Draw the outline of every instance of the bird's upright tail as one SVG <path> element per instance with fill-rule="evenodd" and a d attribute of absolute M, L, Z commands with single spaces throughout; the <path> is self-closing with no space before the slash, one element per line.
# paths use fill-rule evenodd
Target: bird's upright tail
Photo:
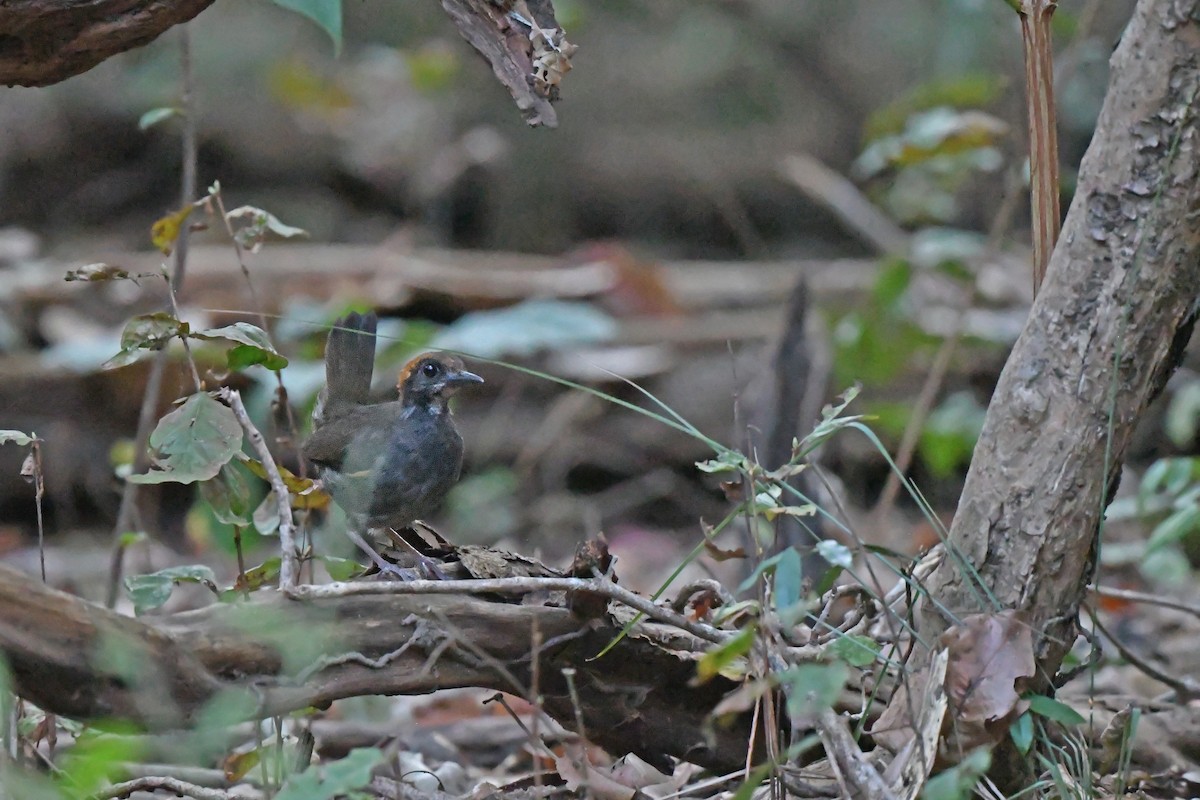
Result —
<path fill-rule="evenodd" d="M 326 383 L 313 413 L 314 425 L 318 427 L 338 415 L 341 408 L 367 403 L 371 384 L 376 343 L 377 317 L 375 313 L 361 314 L 353 312 L 335 322 L 335 326 L 329 333 L 325 354 L 326 372 Z"/>

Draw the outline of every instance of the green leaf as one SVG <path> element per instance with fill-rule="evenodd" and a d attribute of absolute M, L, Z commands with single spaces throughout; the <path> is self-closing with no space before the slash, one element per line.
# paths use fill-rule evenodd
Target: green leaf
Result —
<path fill-rule="evenodd" d="M 250 504 L 251 500 L 249 485 L 233 461 L 222 466 L 217 476 L 212 480 L 202 482 L 200 486 L 201 493 L 212 509 L 215 518 L 223 524 L 239 526 L 248 526 L 252 524 Z"/>
<path fill-rule="evenodd" d="M 720 454 L 717 458 L 695 462 L 695 466 L 702 472 L 712 474 L 725 472 L 738 471 L 747 466 L 746 459 L 738 453 L 732 451 Z"/>
<path fill-rule="evenodd" d="M 1160 588 L 1184 589 L 1194 584 L 1195 579 L 1187 556 L 1178 545 L 1168 544 L 1149 552 L 1140 552 L 1141 560 L 1137 567 L 1141 576 L 1150 583 Z M 1106 552 L 1115 548 L 1104 548 Z M 1140 542 L 1136 547 L 1143 548 Z"/>
<path fill-rule="evenodd" d="M 344 758 L 334 762 L 313 765 L 302 772 L 289 778 L 274 800 L 327 800 L 363 787 L 371 781 L 371 770 L 385 759 L 384 753 L 377 748 L 355 748 Z"/>
<path fill-rule="evenodd" d="M 837 579 L 844 570 L 844 568 L 839 566 L 832 566 L 825 570 L 812 588 L 811 595 L 815 597 L 821 597 L 832 590 Z"/>
<path fill-rule="evenodd" d="M 1032 747 L 1034 734 L 1032 713 L 1023 713 L 1010 725 L 1010 735 L 1019 752 L 1024 755 L 1028 755 Z"/>
<path fill-rule="evenodd" d="M 204 565 L 192 565 L 167 568 L 151 574 L 132 576 L 125 579 L 125 587 L 134 605 L 135 614 L 140 615 L 146 612 L 160 607 L 167 602 L 176 584 L 181 582 L 198 583 L 215 588 L 215 576 L 211 568 Z"/>
<path fill-rule="evenodd" d="M 34 441 L 33 437 L 20 431 L 14 430 L 0 430 L 0 445 L 12 443 L 22 446 L 29 445 Z"/>
<path fill-rule="evenodd" d="M 754 499 L 755 509 L 761 511 L 778 508 L 780 505 L 779 500 L 783 490 L 781 485 L 777 484 L 768 485 L 760 489 L 763 484 L 756 484 L 756 489 L 759 489 L 755 495 Z"/>
<path fill-rule="evenodd" d="M 121 337 L 121 351 L 102 365 L 102 369 L 110 369 L 132 363 L 139 355 L 139 350 L 160 350 L 173 338 L 187 336 L 190 329 L 187 323 L 180 321 L 166 312 L 157 312 L 152 314 L 140 315 L 133 318 L 126 324 Z"/>
<path fill-rule="evenodd" d="M 874 640 L 869 637 L 858 635 L 846 635 L 837 637 L 830 645 L 830 650 L 833 655 L 852 666 L 861 668 L 869 666 L 874 663 L 881 647 Z"/>
<path fill-rule="evenodd" d="M 341 582 L 347 581 L 363 572 L 363 567 L 357 562 L 350 559 L 339 558 L 330 556 L 322 556 L 320 560 L 333 580 Z"/>
<path fill-rule="evenodd" d="M 313 479 L 299 477 L 282 465 L 277 464 L 276 467 L 285 485 L 293 496 L 312 492 L 314 483 Z M 265 481 L 269 481 L 270 479 L 264 466 L 256 459 L 245 457 L 238 460 L 251 473 Z M 324 507 L 321 505 L 303 504 L 303 498 L 293 497 L 297 507 L 310 508 Z"/>
<path fill-rule="evenodd" d="M 752 647 L 756 631 L 754 627 L 746 627 L 732 638 L 705 653 L 697 664 L 697 674 L 700 681 L 707 681 L 718 675 L 730 676 L 730 667 L 738 660 L 744 657 Z M 740 675 L 745 673 L 745 668 L 733 671 Z"/>
<path fill-rule="evenodd" d="M 799 506 L 789 505 L 771 505 L 761 508 L 762 515 L 769 521 L 773 521 L 780 516 L 790 516 L 795 518 L 814 516 L 817 512 L 817 508 L 815 504 L 810 503 Z"/>
<path fill-rule="evenodd" d="M 252 516 L 254 526 L 261 535 L 270 536 L 277 532 L 279 524 L 279 516 L 277 496 L 272 488 L 254 511 Z"/>
<path fill-rule="evenodd" d="M 1200 419 L 1200 381 L 1193 379 L 1173 394 L 1168 405 L 1164 426 L 1167 436 L 1176 447 L 1181 449 L 1190 448 L 1195 440 Z"/>
<path fill-rule="evenodd" d="M 803 664 L 788 668 L 779 674 L 780 682 L 788 686 L 787 701 L 788 712 L 792 720 L 801 723 L 814 717 L 817 713 L 834 705 L 846 683 L 848 672 L 847 666 L 840 661 L 826 664 Z"/>
<path fill-rule="evenodd" d="M 773 573 L 783 554 L 781 553 L 766 559 L 759 563 L 752 572 L 738 587 L 736 594 L 741 594 L 749 590 L 765 575 L 773 574 Z"/>
<path fill-rule="evenodd" d="M 174 107 L 159 107 L 147 111 L 141 115 L 138 121 L 138 129 L 144 131 L 166 120 L 183 113 L 181 109 Z"/>
<path fill-rule="evenodd" d="M 969 464 L 987 411 L 978 403 L 970 392 L 962 391 L 949 395 L 930 415 L 920 438 L 920 455 L 935 476 L 941 478 L 950 477 L 956 469 Z"/>
<path fill-rule="evenodd" d="M 826 539 L 818 542 L 815 547 L 818 554 L 830 565 L 844 569 L 851 568 L 853 561 L 853 555 L 850 549 L 844 544 L 832 539 Z"/>
<path fill-rule="evenodd" d="M 287 366 L 288 360 L 276 350 L 267 333 L 257 326 L 244 322 L 237 322 L 231 325 L 220 328 L 207 330 L 191 334 L 192 338 L 207 340 L 225 340 L 237 343 L 227 354 L 227 364 L 230 369 L 236 370 L 259 364 L 270 370 L 280 370 Z"/>
<path fill-rule="evenodd" d="M 144 542 L 148 539 L 147 534 L 141 531 L 126 531 L 121 534 L 119 538 L 119 548 L 126 549 L 137 544 Z"/>
<path fill-rule="evenodd" d="M 971 797 L 975 786 L 987 771 L 991 763 L 991 754 L 985 747 L 973 751 L 959 764 L 932 777 L 926 782 L 920 796 L 923 800 L 967 800 Z"/>
<path fill-rule="evenodd" d="M 1192 482 L 1197 459 L 1177 457 L 1175 458 L 1162 458 L 1152 463 L 1144 475 L 1138 493 L 1145 495 L 1156 494 L 1162 492 L 1172 495 L 1178 494 L 1188 485 Z"/>
<path fill-rule="evenodd" d="M 434 93 L 446 91 L 461 68 L 461 59 L 458 50 L 432 43 L 424 45 L 417 49 L 407 51 L 405 58 L 409 73 L 409 78 L 414 88 L 424 93 Z M 561 9 L 556 9 L 556 16 L 565 30 L 572 26 L 562 22 Z"/>
<path fill-rule="evenodd" d="M 275 556 L 266 560 L 261 564 L 247 570 L 236 582 L 234 587 L 220 593 L 220 600 L 227 602 L 234 601 L 242 598 L 247 591 L 252 592 L 264 587 L 274 585 L 278 579 L 282 561 L 281 557 Z"/>
<path fill-rule="evenodd" d="M 1181 540 L 1200 528 L 1200 507 L 1191 506 L 1177 510 L 1160 523 L 1154 530 L 1146 543 L 1145 549 L 1146 555 L 1163 547 Z"/>
<path fill-rule="evenodd" d="M 240 321 L 224 327 L 199 331 L 192 334 L 193 338 L 208 340 L 222 339 L 263 349 L 272 352 L 276 352 L 266 332 L 262 329 L 252 324 Z"/>
<path fill-rule="evenodd" d="M 885 308 L 894 308 L 906 292 L 911 282 L 913 272 L 910 264 L 904 259 L 890 259 L 881 265 L 873 290 L 875 302 Z"/>
<path fill-rule="evenodd" d="M 798 552 L 793 547 L 788 547 L 781 552 L 781 557 L 775 568 L 774 593 L 775 608 L 780 611 L 793 607 L 800 602 L 803 596 L 802 590 L 803 570 L 802 560 Z"/>
<path fill-rule="evenodd" d="M 335 55 L 339 55 L 342 47 L 343 35 L 342 4 L 341 0 L 273 0 L 277 5 L 295 12 L 310 19 L 329 35 L 334 47 Z"/>
<path fill-rule="evenodd" d="M 79 798 L 90 796 L 115 779 L 123 779 L 125 770 L 124 765 L 139 760 L 145 746 L 134 736 L 103 736 L 84 733 L 63 756 L 61 762 L 57 763 L 55 772 L 63 789 L 67 790 L 67 796 Z M 46 795 L 25 795 L 29 797 L 43 797 Z"/>
<path fill-rule="evenodd" d="M 177 409 L 164 416 L 150 436 L 149 443 L 155 454 L 151 473 L 128 476 L 131 483 L 152 484 L 167 482 L 188 483 L 213 478 L 242 446 L 243 432 L 232 410 L 207 393 L 198 393 L 191 396 Z"/>
<path fill-rule="evenodd" d="M 1085 723 L 1085 718 L 1069 706 L 1053 698 L 1042 695 L 1034 695 L 1028 698 L 1031 712 L 1068 726 L 1077 726 Z"/>
<path fill-rule="evenodd" d="M 870 178 L 887 169 L 910 167 L 926 163 L 933 159 L 985 149 L 992 149 L 1007 132 L 1008 126 L 998 118 L 979 111 L 969 110 L 960 112 L 950 108 L 939 107 L 911 115 L 907 120 L 905 129 L 897 135 L 883 137 L 871 143 L 853 164 L 852 173 L 860 178 Z"/>
<path fill-rule="evenodd" d="M 288 364 L 287 358 L 277 353 L 271 353 L 262 349 L 244 345 L 238 345 L 228 351 L 227 356 L 227 366 L 232 370 L 241 370 L 249 366 L 262 365 L 268 370 L 277 371 L 285 368 Z"/>

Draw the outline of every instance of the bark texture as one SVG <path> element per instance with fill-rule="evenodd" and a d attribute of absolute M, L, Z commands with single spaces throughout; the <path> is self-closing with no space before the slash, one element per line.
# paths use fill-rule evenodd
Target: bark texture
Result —
<path fill-rule="evenodd" d="M 87 71 L 113 55 L 147 44 L 173 26 L 189 21 L 212 4 L 213 0 L 0 0 L 0 85 L 47 86 Z M 557 96 L 558 76 L 551 91 L 539 93 L 535 86 L 535 51 L 528 30 L 510 22 L 506 14 L 487 0 L 443 0 L 443 7 L 468 42 L 491 64 L 498 80 L 508 88 L 519 110 L 531 126 L 555 127 L 558 119 L 550 101 Z M 529 0 L 524 5 L 534 17 L 534 23 L 548 32 L 558 30 L 550 0 Z M 571 68 L 568 55 L 557 64 L 563 73 Z"/>
<path fill-rule="evenodd" d="M 1043 286 L 998 382 L 949 538 L 950 553 L 928 586 L 941 605 L 957 615 L 999 607 L 1029 610 L 1034 628 L 1040 675 L 1053 676 L 1076 634 L 1076 615 L 1096 561 L 1098 524 L 1137 420 L 1174 370 L 1193 329 L 1200 283 L 1200 145 L 1196 102 L 1200 86 L 1200 4 L 1194 0 L 1142 0 L 1113 57 L 1110 86 L 1092 144 L 1082 162 L 1079 184 Z M 930 642 L 947 626 L 945 616 L 930 602 L 923 611 L 921 637 Z"/>
<path fill-rule="evenodd" d="M 125 718 L 154 731 L 186 726 L 219 694 L 240 694 L 244 719 L 282 714 L 352 696 L 425 693 L 444 688 L 483 687 L 529 697 L 532 677 L 531 636 L 535 629 L 541 636 L 539 691 L 546 711 L 566 727 L 576 727 L 576 711 L 562 670 L 573 667 L 580 709 L 589 738 L 614 753 L 632 752 L 664 768 L 672 755 L 715 770 L 730 771 L 743 763 L 751 732 L 749 715 L 735 716 L 728 725 L 708 726 L 707 714 L 735 685 L 722 677 L 694 687 L 695 661 L 708 645 L 671 627 L 639 624 L 605 658 L 593 659 L 621 630 L 611 618 L 584 622 L 560 606 L 521 604 L 458 594 L 418 595 L 358 595 L 295 601 L 269 591 L 240 604 L 218 604 L 196 611 L 144 619 L 129 618 L 48 587 L 31 577 L 0 565 L 0 647 L 13 674 L 16 693 L 49 711 L 82 720 Z"/>
<path fill-rule="evenodd" d="M 212 4 L 213 0 L 95 0 L 88 2 L 73 0 L 11 0 L 0 4 L 0 84 L 35 87 L 50 85 L 86 71 L 113 55 L 147 44 L 174 25 L 188 21 Z"/>

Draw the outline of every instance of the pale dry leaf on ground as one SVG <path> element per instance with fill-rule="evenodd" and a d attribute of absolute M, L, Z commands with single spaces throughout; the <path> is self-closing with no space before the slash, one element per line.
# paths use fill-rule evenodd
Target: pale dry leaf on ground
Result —
<path fill-rule="evenodd" d="M 954 753 L 965 753 L 979 746 L 993 744 L 1004 735 L 1010 722 L 1027 708 L 1027 702 L 1021 699 L 1022 682 L 1034 675 L 1035 668 L 1031 632 L 1021 612 L 1008 610 L 994 614 L 978 614 L 967 617 L 943 634 L 938 643 L 950 654 L 944 681 L 949 707 L 943 727 L 949 741 L 943 744 L 941 758 L 950 764 L 955 761 Z M 920 703 L 914 705 L 909 698 L 922 696 L 928 679 L 927 670 L 921 670 L 901 684 L 871 731 L 877 743 L 893 752 L 900 752 L 914 737 L 912 713 L 921 714 Z"/>
<path fill-rule="evenodd" d="M 942 635 L 939 642 L 951 652 L 946 677 L 946 686 L 949 702 L 947 744 L 953 752 L 965 753 L 977 747 L 992 745 L 1005 735 L 1010 722 L 1026 710 L 1029 703 L 1021 698 L 1024 682 L 1036 674 L 1031 631 L 1025 613 L 1014 610 L 1006 610 L 995 614 L 977 614 L 965 618 Z"/>
<path fill-rule="evenodd" d="M 647 787 L 670 783 L 672 779 L 635 756 L 629 755 L 606 767 L 589 764 L 586 752 L 577 745 L 568 745 L 565 754 L 554 757 L 556 769 L 571 791 L 584 789 L 586 793 L 601 800 L 630 800 Z"/>

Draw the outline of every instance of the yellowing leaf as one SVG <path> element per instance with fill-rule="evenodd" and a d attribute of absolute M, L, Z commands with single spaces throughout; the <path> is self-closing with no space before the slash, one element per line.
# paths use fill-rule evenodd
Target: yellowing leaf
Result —
<path fill-rule="evenodd" d="M 164 255 L 168 255 L 172 252 L 174 245 L 178 238 L 183 224 L 193 211 L 194 206 L 190 205 L 158 220 L 153 225 L 151 231 L 151 238 L 153 243 Z"/>
<path fill-rule="evenodd" d="M 747 627 L 730 639 L 706 653 L 697 664 L 697 682 L 704 683 L 719 675 L 736 679 L 745 674 L 746 666 L 744 658 L 753 645 L 756 632 L 753 627 Z"/>

